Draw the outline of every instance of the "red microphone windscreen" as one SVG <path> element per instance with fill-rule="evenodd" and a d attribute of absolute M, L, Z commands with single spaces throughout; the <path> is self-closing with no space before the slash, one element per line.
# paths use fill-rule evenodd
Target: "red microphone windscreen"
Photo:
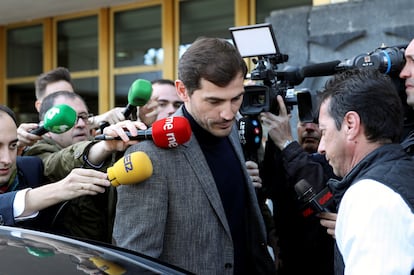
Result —
<path fill-rule="evenodd" d="M 185 117 L 177 116 L 171 116 L 154 122 L 152 125 L 152 137 L 154 142 L 158 147 L 165 148 L 173 148 L 188 141 L 190 138 L 192 133 L 191 128 L 189 122 Z"/>

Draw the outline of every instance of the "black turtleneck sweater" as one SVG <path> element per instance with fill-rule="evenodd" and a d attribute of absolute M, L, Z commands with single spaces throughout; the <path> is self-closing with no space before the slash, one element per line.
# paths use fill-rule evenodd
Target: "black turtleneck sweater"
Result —
<path fill-rule="evenodd" d="M 183 105 L 183 111 L 184 115 L 189 121 L 193 132 L 203 152 L 214 178 L 224 209 L 230 229 L 232 237 L 234 249 L 234 274 L 244 274 L 248 269 L 247 245 L 246 220 L 246 197 L 245 180 L 240 162 L 228 137 L 216 137 L 201 127 L 188 112 Z"/>

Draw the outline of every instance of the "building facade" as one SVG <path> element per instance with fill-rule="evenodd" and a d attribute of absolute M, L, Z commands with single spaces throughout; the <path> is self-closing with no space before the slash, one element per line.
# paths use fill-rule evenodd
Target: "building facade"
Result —
<path fill-rule="evenodd" d="M 20 122 L 30 122 L 37 121 L 37 116 L 34 106 L 35 97 L 34 82 L 38 75 L 59 66 L 67 67 L 71 72 L 75 85 L 75 90 L 84 97 L 92 113 L 101 113 L 114 107 L 126 105 L 129 87 L 135 79 L 140 78 L 151 80 L 158 78 L 175 79 L 178 59 L 192 41 L 200 36 L 213 36 L 232 39 L 228 28 L 266 22 L 272 23 L 281 50 L 290 56 L 287 64 L 302 66 L 311 63 L 343 58 L 371 49 L 382 43 L 406 43 L 411 35 L 409 18 L 414 12 L 408 0 L 396 0 L 397 4 L 391 4 L 384 0 L 339 1 L 329 0 L 291 0 L 287 1 L 263 0 L 143 0 L 120 5 L 100 7 L 96 9 L 67 13 L 21 22 L 10 22 L 0 26 L 0 103 L 8 105 L 17 113 Z M 320 84 L 311 83 L 311 89 Z M 360 8 L 368 8 L 369 12 L 365 12 Z M 402 36 L 394 35 L 403 32 Z"/>

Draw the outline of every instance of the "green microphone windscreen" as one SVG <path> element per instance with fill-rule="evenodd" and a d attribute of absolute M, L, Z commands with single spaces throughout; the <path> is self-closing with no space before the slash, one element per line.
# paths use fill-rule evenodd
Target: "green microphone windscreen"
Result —
<path fill-rule="evenodd" d="M 54 106 L 48 110 L 45 114 L 43 127 L 47 130 L 51 132 L 59 134 L 67 131 L 73 127 L 76 123 L 77 119 L 77 114 L 75 110 L 69 106 L 65 104 L 60 104 Z"/>
<path fill-rule="evenodd" d="M 149 100 L 151 98 L 152 92 L 152 85 L 150 81 L 142 79 L 136 79 L 132 84 L 129 90 L 128 95 L 128 103 L 133 106 L 142 106 L 146 104 Z"/>

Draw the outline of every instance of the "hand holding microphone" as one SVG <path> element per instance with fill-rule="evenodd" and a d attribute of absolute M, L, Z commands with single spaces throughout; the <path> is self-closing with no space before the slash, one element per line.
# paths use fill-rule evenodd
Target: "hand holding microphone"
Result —
<path fill-rule="evenodd" d="M 326 187 L 318 193 L 314 191 L 312 186 L 304 179 L 302 179 L 295 184 L 294 188 L 299 200 L 303 204 L 302 211 L 302 216 L 306 217 L 323 212 L 335 212 L 335 207 L 333 197 L 333 195 L 328 187 Z"/>
<path fill-rule="evenodd" d="M 99 127 L 102 134 L 103 129 L 113 124 L 123 120 L 128 120 L 132 113 L 136 111 L 138 106 L 142 106 L 146 104 L 150 100 L 152 93 L 152 86 L 151 82 L 143 79 L 137 79 L 131 84 L 128 94 L 128 104 L 122 112 L 118 112 L 121 107 L 115 108 L 101 115 L 96 116 L 94 120 L 94 127 Z M 123 118 L 120 117 L 122 114 Z"/>
<path fill-rule="evenodd" d="M 30 133 L 40 136 L 48 132 L 59 134 L 63 133 L 69 130 L 76 124 L 77 118 L 77 114 L 75 110 L 69 106 L 65 104 L 59 104 L 61 105 L 56 105 L 51 108 L 45 113 L 43 123 L 41 126 L 31 131 Z"/>
<path fill-rule="evenodd" d="M 124 109 L 123 107 L 116 107 L 104 113 L 94 116 L 90 119 L 90 124 L 95 128 L 99 127 L 102 123 L 106 123 L 106 126 L 108 126 L 119 122 L 125 120 L 124 116 L 122 113 Z"/>
<path fill-rule="evenodd" d="M 146 153 L 138 151 L 130 154 L 127 154 L 116 162 L 113 166 L 108 168 L 107 171 L 108 178 L 112 185 L 116 187 L 120 185 L 125 185 L 138 183 L 143 181 L 152 176 L 153 170 L 152 162 Z"/>
<path fill-rule="evenodd" d="M 187 119 L 179 116 L 169 117 L 154 122 L 151 128 L 146 130 L 137 130 L 137 134 L 133 135 L 129 130 L 124 133 L 129 137 L 130 140 L 152 140 L 158 147 L 165 148 L 173 148 L 188 141 L 190 138 L 192 133 L 190 125 Z M 119 140 L 122 138 L 119 136 L 112 136 L 103 134 L 95 136 L 95 140 Z"/>
<path fill-rule="evenodd" d="M 18 142 L 17 144 L 19 148 L 23 148 L 27 146 L 31 146 L 39 140 L 43 138 L 42 137 L 37 135 L 32 134 L 30 131 L 34 129 L 36 129 L 40 126 L 36 123 L 21 123 L 17 129 L 17 134 Z"/>

